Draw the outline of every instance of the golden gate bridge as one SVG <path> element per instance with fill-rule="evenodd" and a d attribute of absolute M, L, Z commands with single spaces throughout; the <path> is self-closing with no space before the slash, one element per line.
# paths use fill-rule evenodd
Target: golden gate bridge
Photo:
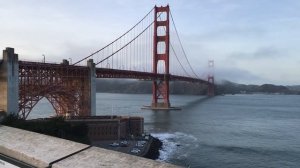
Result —
<path fill-rule="evenodd" d="M 22 118 L 26 119 L 33 108 L 42 98 L 46 98 L 52 105 L 57 115 L 87 116 L 96 114 L 95 104 L 96 78 L 120 78 L 152 80 L 152 102 L 150 107 L 153 109 L 171 109 L 171 104 L 169 98 L 169 81 L 182 81 L 193 82 L 207 85 L 207 96 L 214 96 L 214 77 L 212 73 L 203 78 L 199 77 L 191 65 L 181 41 L 171 12 L 169 6 L 159 7 L 155 6 L 138 22 L 126 32 L 104 47 L 81 59 L 72 64 L 68 60 L 64 60 L 61 64 L 48 63 L 44 62 L 34 62 L 18 60 L 18 55 L 14 53 L 14 48 L 7 48 L 3 53 L 3 59 L 0 65 L 0 70 L 2 74 L 7 74 L 3 83 L 3 89 L 0 107 L 4 109 L 4 111 L 16 113 Z M 213 61 L 209 61 L 209 68 L 213 68 L 214 64 Z M 13 101 L 14 98 L 19 101 Z"/>

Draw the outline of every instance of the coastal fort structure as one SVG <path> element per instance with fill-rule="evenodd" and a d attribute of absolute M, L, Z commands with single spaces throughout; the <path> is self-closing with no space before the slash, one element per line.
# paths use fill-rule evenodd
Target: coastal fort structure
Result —
<path fill-rule="evenodd" d="M 88 133 L 88 137 L 90 141 L 114 140 L 126 139 L 130 139 L 132 135 L 133 137 L 140 136 L 144 133 L 144 119 L 143 117 L 133 116 L 72 116 L 74 117 L 69 117 L 64 119 L 64 121 L 71 124 L 72 125 L 78 125 L 83 124 L 87 126 Z M 47 122 L 52 119 L 50 118 L 44 118 L 40 119 L 38 119 L 26 120 L 29 122 Z"/>
<path fill-rule="evenodd" d="M 85 123 L 88 127 L 88 136 L 91 141 L 112 140 L 129 139 L 131 135 L 135 137 L 136 136 L 141 136 L 144 132 L 144 119 L 141 117 L 137 117 L 115 116 L 96 116 L 94 117 L 76 117 L 71 119 L 67 119 L 66 121 L 72 123 Z"/>

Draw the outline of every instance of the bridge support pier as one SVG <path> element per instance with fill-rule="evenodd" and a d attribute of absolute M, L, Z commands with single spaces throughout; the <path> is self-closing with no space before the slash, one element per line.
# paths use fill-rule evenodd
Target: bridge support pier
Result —
<path fill-rule="evenodd" d="M 209 60 L 208 62 L 208 66 L 210 73 L 209 71 L 208 78 L 208 85 L 207 96 L 211 96 L 210 97 L 215 95 L 215 91 L 214 76 L 214 62 L 213 60 Z"/>
<path fill-rule="evenodd" d="M 90 115 L 92 116 L 96 116 L 96 76 L 95 63 L 93 63 L 93 59 L 89 59 L 87 63 L 87 67 L 88 66 L 90 70 L 89 75 L 90 85 L 89 83 L 90 87 Z"/>
<path fill-rule="evenodd" d="M 208 85 L 207 96 L 211 96 L 210 97 L 215 95 L 215 91 L 214 78 L 213 76 L 208 76 L 208 82 L 209 84 Z"/>
<path fill-rule="evenodd" d="M 0 62 L 0 112 L 1 110 L 9 114 L 18 114 L 19 108 L 18 99 L 19 101 L 19 72 L 18 55 L 14 53 L 14 49 L 12 48 L 6 48 L 3 52 L 3 58 Z"/>

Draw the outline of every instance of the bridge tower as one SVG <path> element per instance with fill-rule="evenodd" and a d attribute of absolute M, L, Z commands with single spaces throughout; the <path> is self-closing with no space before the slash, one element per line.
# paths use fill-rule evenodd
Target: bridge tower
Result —
<path fill-rule="evenodd" d="M 208 87 L 207 95 L 210 96 L 214 96 L 215 92 L 214 77 L 213 68 L 214 70 L 214 62 L 213 60 L 209 60 L 208 65 L 209 70 L 208 77 L 208 84 L 209 82 Z"/>
<path fill-rule="evenodd" d="M 169 77 L 170 79 L 169 70 L 169 7 L 168 5 L 164 7 L 159 7 L 155 6 L 154 9 L 154 25 L 153 48 L 153 72 L 154 74 L 158 74 L 158 65 L 159 61 L 163 61 L 164 63 L 164 78 L 162 79 L 157 79 L 153 80 L 153 84 L 152 93 L 153 95 L 151 108 L 154 109 L 166 109 L 170 108 L 169 93 Z M 165 30 L 165 34 L 164 35 L 158 34 L 158 29 L 161 28 Z M 158 47 L 159 46 L 164 46 L 162 47 L 164 51 L 160 51 Z M 162 18 L 166 20 L 159 19 L 161 14 L 163 16 L 165 16 Z"/>

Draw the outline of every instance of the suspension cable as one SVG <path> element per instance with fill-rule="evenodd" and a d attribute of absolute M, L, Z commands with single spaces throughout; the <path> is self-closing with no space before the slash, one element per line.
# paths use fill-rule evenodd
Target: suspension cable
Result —
<path fill-rule="evenodd" d="M 153 7 L 144 17 L 131 28 L 119 37 L 113 41 L 102 48 L 91 54 L 78 61 L 73 64 L 74 65 L 75 65 L 83 61 L 83 60 L 87 60 L 85 59 L 89 58 L 98 53 L 109 46 L 117 41 L 127 34 L 132 30 L 144 20 L 154 9 Z"/>
<path fill-rule="evenodd" d="M 186 69 L 185 69 L 179 59 L 173 46 L 171 42 L 172 41 L 169 42 L 172 50 L 173 51 L 177 61 L 178 61 L 181 67 L 187 76 L 190 76 L 189 73 L 187 73 Z M 166 34 L 166 27 L 164 27 L 165 32 Z M 161 19 L 160 15 L 159 18 Z"/>
<path fill-rule="evenodd" d="M 182 64 L 179 60 L 176 53 L 174 48 L 171 42 L 170 43 L 171 48 L 174 53 L 175 56 L 181 67 L 187 76 L 190 76 L 185 69 Z"/>
<path fill-rule="evenodd" d="M 147 27 L 134 38 L 122 47 L 108 56 L 103 59 L 95 64 L 96 65 L 97 65 L 108 59 L 113 56 L 113 55 L 117 53 L 126 47 L 134 41 L 140 36 L 149 28 L 152 26 L 150 25 L 153 25 L 155 21 L 152 21 Z M 161 16 L 161 15 L 160 13 L 157 17 L 157 18 Z M 154 8 L 148 13 L 149 16 L 149 14 Z"/>
<path fill-rule="evenodd" d="M 195 72 L 190 63 L 187 57 L 186 53 L 184 49 L 180 38 L 175 24 L 171 11 L 170 9 L 170 14 L 174 28 L 175 28 L 175 31 L 177 36 L 182 50 L 186 59 L 188 64 L 189 64 L 189 66 L 193 73 L 198 79 L 199 77 Z"/>
<path fill-rule="evenodd" d="M 152 25 L 153 25 L 154 21 L 150 24 L 141 32 L 134 38 L 122 47 L 108 56 L 106 57 L 102 60 L 96 63 L 97 66 L 99 64 L 111 57 L 115 54 L 119 52 L 119 51 L 123 49 L 134 41 L 141 35 Z"/>

